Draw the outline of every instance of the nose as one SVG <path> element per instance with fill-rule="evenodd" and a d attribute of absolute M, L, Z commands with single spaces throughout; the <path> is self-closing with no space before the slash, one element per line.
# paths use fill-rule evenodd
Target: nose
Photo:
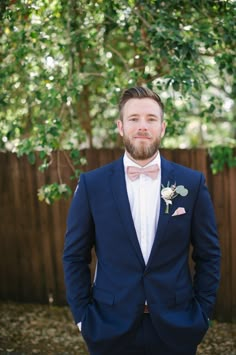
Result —
<path fill-rule="evenodd" d="M 139 124 L 139 131 L 146 131 L 147 129 L 147 123 L 145 119 L 140 119 Z"/>

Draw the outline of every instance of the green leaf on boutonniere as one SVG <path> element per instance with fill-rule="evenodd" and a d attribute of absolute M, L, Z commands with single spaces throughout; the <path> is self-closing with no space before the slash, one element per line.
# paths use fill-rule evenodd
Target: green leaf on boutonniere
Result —
<path fill-rule="evenodd" d="M 188 195 L 188 190 L 182 185 L 180 185 L 176 187 L 176 193 L 184 197 Z"/>

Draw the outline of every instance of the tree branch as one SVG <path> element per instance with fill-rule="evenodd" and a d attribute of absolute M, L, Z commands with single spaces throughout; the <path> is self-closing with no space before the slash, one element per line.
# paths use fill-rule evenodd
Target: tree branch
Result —
<path fill-rule="evenodd" d="M 114 48 L 108 44 L 105 46 L 118 56 L 123 63 L 125 67 L 127 72 L 128 72 L 130 68 L 129 67 L 127 64 L 126 60 L 124 58 L 121 54 L 120 52 L 119 52 Z"/>

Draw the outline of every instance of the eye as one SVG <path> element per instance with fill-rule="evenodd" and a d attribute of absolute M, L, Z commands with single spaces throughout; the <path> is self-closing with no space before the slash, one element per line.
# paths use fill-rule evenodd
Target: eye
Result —
<path fill-rule="evenodd" d="M 154 117 L 150 117 L 148 120 L 151 122 L 156 122 L 157 120 L 158 119 Z"/>

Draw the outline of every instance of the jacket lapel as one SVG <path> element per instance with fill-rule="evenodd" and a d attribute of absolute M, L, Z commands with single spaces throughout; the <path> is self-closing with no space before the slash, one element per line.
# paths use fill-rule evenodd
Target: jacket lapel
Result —
<path fill-rule="evenodd" d="M 121 220 L 129 238 L 143 267 L 145 266 L 145 264 L 140 247 L 137 236 L 130 208 L 127 191 L 125 179 L 123 160 L 123 157 L 117 161 L 113 164 L 113 168 L 111 174 L 111 184 L 113 195 L 115 205 L 116 204 Z"/>
<path fill-rule="evenodd" d="M 149 259 L 146 268 L 147 269 L 151 263 L 154 256 L 156 257 L 157 250 L 160 243 L 165 234 L 165 231 L 169 221 L 169 219 L 171 215 L 171 211 L 167 214 L 165 211 L 166 205 L 164 200 L 160 197 L 160 212 L 158 224 L 156 233 L 153 245 Z M 173 170 L 171 163 L 166 160 L 162 157 L 161 158 L 161 185 L 165 186 L 166 187 L 168 183 L 173 184 L 175 183 L 174 171 Z"/>

